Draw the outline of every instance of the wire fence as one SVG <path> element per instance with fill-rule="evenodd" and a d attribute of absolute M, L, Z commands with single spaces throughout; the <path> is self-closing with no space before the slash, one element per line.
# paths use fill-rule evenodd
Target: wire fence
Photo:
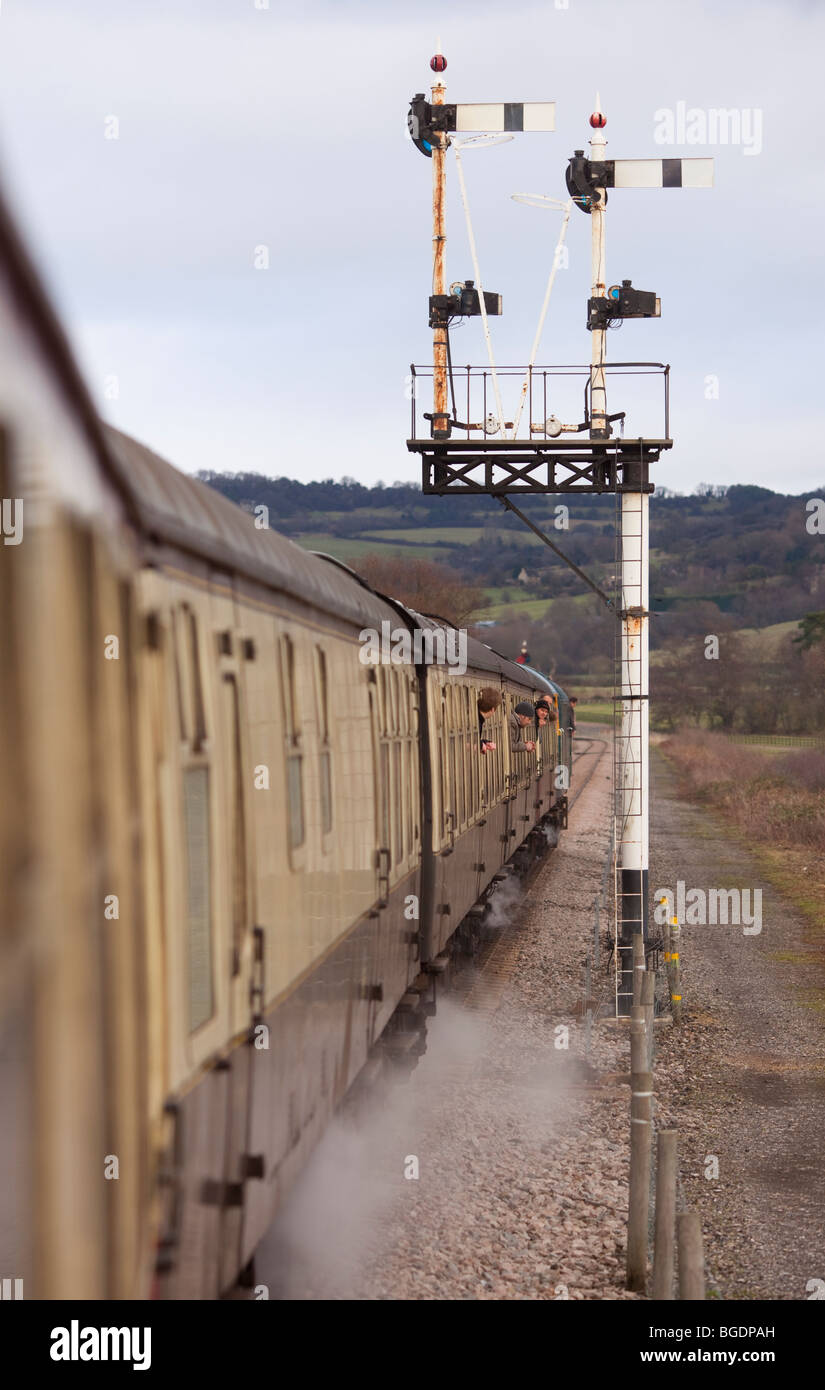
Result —
<path fill-rule="evenodd" d="M 825 735 L 783 735 L 777 734 L 767 735 L 757 734 L 740 734 L 727 735 L 728 741 L 735 744 L 784 748 L 825 748 Z"/>

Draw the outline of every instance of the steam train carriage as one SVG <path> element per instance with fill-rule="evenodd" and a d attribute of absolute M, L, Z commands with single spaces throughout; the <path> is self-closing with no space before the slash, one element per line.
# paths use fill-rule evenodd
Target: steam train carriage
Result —
<path fill-rule="evenodd" d="M 6 891 L 0 927 L 0 1265 L 36 1298 L 216 1297 L 236 1280 L 341 1099 L 365 1067 L 421 1048 L 420 1032 L 405 1024 L 503 866 L 545 826 L 563 820 L 570 749 L 564 696 L 543 677 L 468 639 L 466 672 L 439 664 L 373 664 L 362 661 L 364 630 L 443 628 L 376 593 L 338 563 L 307 553 L 97 418 L 45 296 L 5 215 L 0 217 L 0 496 L 17 501 L 22 538 L 0 546 L 0 875 Z M 511 751 L 507 718 L 513 703 L 555 690 L 563 721 L 542 731 L 538 756 Z M 477 693 L 491 684 L 502 692 L 503 705 L 487 725 L 497 749 L 480 755 Z"/>

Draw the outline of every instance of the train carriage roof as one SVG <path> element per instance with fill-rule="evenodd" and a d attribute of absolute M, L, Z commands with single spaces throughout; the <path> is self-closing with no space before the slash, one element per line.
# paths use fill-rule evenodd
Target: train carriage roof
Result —
<path fill-rule="evenodd" d="M 141 528 L 148 534 L 208 560 L 232 572 L 239 573 L 298 598 L 328 614 L 338 616 L 361 627 L 373 626 L 392 617 L 392 609 L 367 585 L 343 567 L 334 567 L 274 530 L 257 527 L 251 515 L 205 483 L 177 470 L 147 447 L 108 425 L 103 430 L 123 486 L 128 490 Z"/>
<path fill-rule="evenodd" d="M 395 610 L 413 627 L 450 630 L 446 621 L 422 614 L 378 593 L 346 566 L 333 557 L 310 553 L 275 531 L 257 528 L 249 514 L 205 483 L 182 473 L 145 446 L 112 427 L 103 430 L 144 529 L 170 543 L 183 546 L 230 569 L 261 579 L 266 584 L 303 599 L 320 609 L 365 626 L 387 620 Z M 538 691 L 553 691 L 553 684 L 533 669 L 509 660 L 467 634 L 467 669 L 492 674 Z"/>
<path fill-rule="evenodd" d="M 399 612 L 412 627 L 450 629 L 444 620 L 421 614 L 377 592 L 345 565 L 331 557 L 310 553 L 275 531 L 257 528 L 249 514 L 202 481 L 180 472 L 147 447 L 108 425 L 103 431 L 144 530 L 174 545 L 180 545 L 233 571 L 240 572 L 300 598 L 327 613 L 338 615 L 361 626 L 375 625 Z M 467 666 L 470 671 L 492 674 L 540 692 L 553 691 L 555 686 L 536 670 L 509 660 L 467 634 Z"/>
<path fill-rule="evenodd" d="M 553 690 L 553 685 L 540 673 L 531 668 L 507 659 L 485 644 L 467 634 L 467 670 L 476 673 L 494 675 L 543 693 Z M 442 628 L 449 631 L 450 625 L 445 620 L 421 614 L 412 609 L 396 604 L 407 614 L 414 625 L 423 628 Z"/>

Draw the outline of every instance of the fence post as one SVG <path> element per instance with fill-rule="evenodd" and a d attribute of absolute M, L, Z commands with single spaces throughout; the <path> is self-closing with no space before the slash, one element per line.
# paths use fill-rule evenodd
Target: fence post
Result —
<path fill-rule="evenodd" d="M 675 1227 L 677 1135 L 676 1129 L 663 1129 L 658 1132 L 655 1196 L 654 1252 L 652 1294 L 654 1300 L 673 1300 L 673 1284 L 675 1241 Z"/>
<path fill-rule="evenodd" d="M 585 975 L 585 1045 L 586 1055 L 590 1057 L 592 1048 L 591 1037 L 591 1024 L 592 1018 L 591 995 L 591 962 L 589 951 L 586 958 Z"/>
<path fill-rule="evenodd" d="M 647 1070 L 652 1072 L 653 1062 L 655 1000 L 655 987 L 656 977 L 654 971 L 646 970 L 642 976 L 641 995 L 640 1003 L 642 1008 L 645 1022 L 647 1047 Z"/>
<path fill-rule="evenodd" d="M 677 918 L 673 917 L 665 927 L 665 960 L 668 984 L 671 997 L 672 1016 L 674 1024 L 680 1023 L 682 1015 L 681 980 L 680 971 L 680 931 Z"/>
<path fill-rule="evenodd" d="M 646 1067 L 647 1045 L 643 1018 L 631 1018 L 631 1035 L 631 1126 L 626 1288 L 643 1293 L 646 1283 L 649 1209 L 652 1123 L 652 1076 Z"/>
<path fill-rule="evenodd" d="M 687 1211 L 679 1214 L 677 1218 L 679 1284 L 679 1300 L 705 1300 L 703 1244 L 699 1212 Z"/>

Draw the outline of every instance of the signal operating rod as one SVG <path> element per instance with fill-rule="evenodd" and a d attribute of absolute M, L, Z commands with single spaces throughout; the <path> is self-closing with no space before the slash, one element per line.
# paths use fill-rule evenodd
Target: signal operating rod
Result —
<path fill-rule="evenodd" d="M 446 237 L 445 172 L 448 137 L 444 131 L 433 132 L 432 143 L 433 190 L 433 274 L 432 295 L 444 295 L 446 291 Z M 433 434 L 437 438 L 441 432 L 448 430 L 448 360 L 447 325 L 445 320 L 434 328 L 433 351 Z M 433 107 L 444 105 L 446 86 L 438 77 L 431 90 Z"/>
<path fill-rule="evenodd" d="M 591 367 L 590 392 L 591 438 L 604 438 L 608 436 L 606 389 L 604 364 L 606 345 L 606 330 L 603 325 L 592 330 L 591 339 Z M 603 187 L 595 189 L 591 207 L 591 296 L 602 299 L 606 294 L 604 207 L 606 199 L 606 191 Z M 593 161 L 603 161 L 606 142 L 602 132 L 605 121 L 601 113 L 597 93 L 595 110 L 591 120 L 593 132 L 590 142 Z M 601 125 L 595 125 L 595 117 L 600 117 Z"/>

